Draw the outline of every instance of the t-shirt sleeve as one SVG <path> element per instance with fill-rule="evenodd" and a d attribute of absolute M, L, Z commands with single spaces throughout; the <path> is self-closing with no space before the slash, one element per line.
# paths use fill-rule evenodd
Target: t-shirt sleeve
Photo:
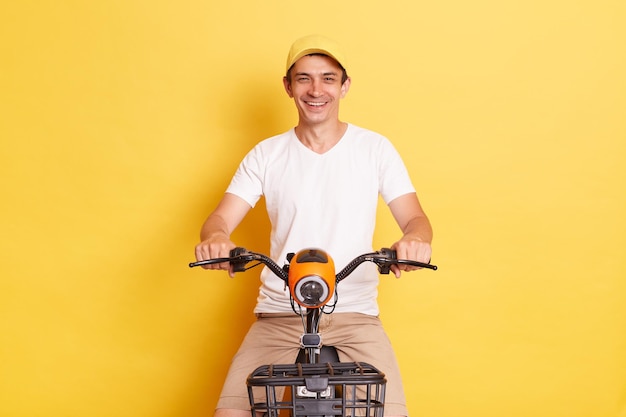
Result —
<path fill-rule="evenodd" d="M 246 201 L 252 207 L 254 207 L 262 195 L 263 191 L 262 176 L 262 167 L 261 154 L 257 146 L 245 156 L 231 180 L 226 192 L 236 195 Z"/>
<path fill-rule="evenodd" d="M 410 178 L 408 171 L 399 153 L 387 138 L 383 138 L 381 144 L 379 164 L 379 193 L 387 205 L 396 198 L 406 194 L 415 192 L 415 189 Z"/>

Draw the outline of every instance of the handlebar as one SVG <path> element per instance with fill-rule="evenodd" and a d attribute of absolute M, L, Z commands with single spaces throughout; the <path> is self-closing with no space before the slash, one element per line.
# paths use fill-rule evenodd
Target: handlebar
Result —
<path fill-rule="evenodd" d="M 189 263 L 190 268 L 198 266 L 216 264 L 228 262 L 233 266 L 233 272 L 243 272 L 261 263 L 267 266 L 272 272 L 285 281 L 287 281 L 288 274 L 286 270 L 282 268 L 266 255 L 246 250 L 245 248 L 237 247 L 230 251 L 229 257 L 223 258 L 217 258 Z M 246 269 L 247 264 L 253 261 L 257 261 L 258 263 Z"/>
<path fill-rule="evenodd" d="M 381 274 L 389 274 L 391 265 L 398 265 L 402 264 L 407 265 L 434 270 L 439 269 L 436 265 L 409 260 L 402 259 L 398 259 L 396 251 L 388 248 L 383 248 L 379 251 L 358 256 L 342 269 L 336 276 L 337 283 L 344 279 L 349 275 L 360 265 L 365 262 L 372 262 L 376 264 Z"/>
<path fill-rule="evenodd" d="M 245 248 L 238 247 L 231 250 L 229 257 L 211 259 L 189 263 L 189 268 L 198 266 L 216 264 L 228 262 L 232 265 L 234 272 L 242 272 L 260 264 L 264 264 L 277 276 L 287 283 L 288 279 L 288 265 L 281 267 L 266 255 L 246 250 Z M 377 265 L 381 274 L 389 274 L 391 265 L 407 265 L 434 270 L 439 269 L 436 265 L 398 258 L 395 250 L 383 248 L 379 251 L 361 255 L 355 258 L 338 273 L 336 275 L 336 283 L 340 282 L 348 276 L 360 265 L 365 262 L 371 262 Z M 258 263 L 247 268 L 247 264 L 256 260 Z"/>

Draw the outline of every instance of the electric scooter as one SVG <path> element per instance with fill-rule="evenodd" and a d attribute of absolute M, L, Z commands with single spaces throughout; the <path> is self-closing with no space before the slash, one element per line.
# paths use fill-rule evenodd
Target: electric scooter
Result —
<path fill-rule="evenodd" d="M 333 258 L 322 249 L 308 248 L 288 255 L 286 264 L 281 267 L 267 256 L 238 247 L 232 250 L 227 258 L 219 258 L 189 263 L 190 267 L 230 262 L 233 272 L 242 272 L 259 265 L 263 264 L 284 282 L 289 291 L 292 310 L 302 318 L 304 331 L 300 339 L 301 348 L 295 364 L 271 364 L 258 367 L 246 378 L 252 417 L 264 416 L 275 417 L 286 414 L 292 417 L 361 416 L 383 417 L 386 381 L 384 374 L 370 364 L 361 362 L 340 362 L 335 348 L 323 345 L 318 325 L 323 314 L 331 314 L 337 301 L 337 285 L 364 262 L 374 262 L 381 274 L 389 274 L 392 265 L 406 265 L 437 270 L 436 265 L 408 260 L 398 259 L 394 250 L 385 248 L 378 251 L 357 256 L 336 275 Z M 251 267 L 246 266 L 251 262 L 256 262 Z"/>

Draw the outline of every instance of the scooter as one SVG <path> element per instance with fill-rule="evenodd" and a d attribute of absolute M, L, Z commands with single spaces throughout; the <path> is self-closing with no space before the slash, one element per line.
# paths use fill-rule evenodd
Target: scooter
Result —
<path fill-rule="evenodd" d="M 246 380 L 252 416 L 278 417 L 283 412 L 292 417 L 361 416 L 383 417 L 386 381 L 385 375 L 372 365 L 361 362 L 340 362 L 335 348 L 323 345 L 318 325 L 323 314 L 331 314 L 337 301 L 337 284 L 350 275 L 363 262 L 374 262 L 381 274 L 389 274 L 392 265 L 408 265 L 437 271 L 436 265 L 397 258 L 396 251 L 387 248 L 358 256 L 336 274 L 333 258 L 323 250 L 311 247 L 288 255 L 286 264 L 281 267 L 268 256 L 239 247 L 232 249 L 228 258 L 218 258 L 190 263 L 191 267 L 229 262 L 234 272 L 242 272 L 259 265 L 263 264 L 284 282 L 289 291 L 292 310 L 302 318 L 304 331 L 300 339 L 300 350 L 295 364 L 268 364 L 255 369 Z M 246 266 L 251 262 L 256 262 L 251 267 Z"/>

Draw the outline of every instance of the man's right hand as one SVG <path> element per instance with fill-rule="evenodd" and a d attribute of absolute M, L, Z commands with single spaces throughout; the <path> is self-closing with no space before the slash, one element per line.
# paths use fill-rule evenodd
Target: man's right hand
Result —
<path fill-rule="evenodd" d="M 226 258 L 230 256 L 230 251 L 237 246 L 231 240 L 226 237 L 213 237 L 200 242 L 195 248 L 196 261 L 200 261 L 219 258 Z M 201 267 L 205 269 L 222 270 L 228 270 L 230 278 L 234 276 L 230 263 L 226 262 L 216 264 L 204 265 Z"/>
<path fill-rule="evenodd" d="M 230 255 L 230 251 L 236 247 L 235 243 L 230 240 L 230 235 L 251 208 L 249 204 L 239 197 L 232 194 L 226 193 L 216 208 L 206 220 L 202 227 L 201 234 L 201 242 L 195 248 L 196 261 L 200 261 L 219 258 L 228 258 Z M 234 273 L 229 263 L 224 263 L 201 266 L 205 269 L 217 269 L 228 270 L 231 277 L 233 277 Z"/>

